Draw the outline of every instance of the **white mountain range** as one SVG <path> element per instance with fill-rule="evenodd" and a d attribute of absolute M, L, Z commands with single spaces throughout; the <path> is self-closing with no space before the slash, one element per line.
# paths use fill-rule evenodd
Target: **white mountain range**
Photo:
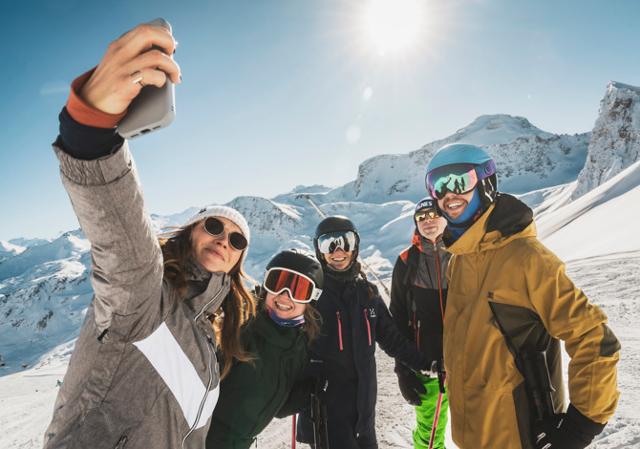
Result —
<path fill-rule="evenodd" d="M 517 194 L 535 210 L 542 240 L 564 259 L 575 261 L 576 276 L 594 291 L 595 299 L 622 330 L 624 357 L 640 360 L 640 336 L 630 322 L 640 318 L 640 308 L 637 298 L 640 282 L 640 238 L 636 229 L 640 210 L 640 88 L 611 82 L 601 103 L 599 116 L 592 132 L 570 135 L 555 135 L 536 128 L 525 118 L 506 115 L 481 116 L 452 135 L 406 154 L 376 156 L 363 162 L 354 181 L 333 189 L 322 186 L 301 186 L 271 199 L 248 196 L 236 198 L 228 204 L 244 214 L 251 226 L 252 242 L 247 263 L 248 273 L 258 280 L 268 259 L 279 250 L 294 247 L 312 250 L 312 235 L 320 218 L 309 198 L 326 214 L 344 214 L 353 219 L 361 234 L 361 255 L 383 281 L 388 281 L 397 254 L 408 245 L 413 226 L 412 217 L 413 203 L 425 195 L 424 178 L 426 165 L 436 150 L 446 143 L 464 142 L 482 145 L 498 162 L 499 190 Z M 64 367 L 91 297 L 89 243 L 79 230 L 72 230 L 50 241 L 17 239 L 0 243 L 0 366 L 0 404 L 4 398 L 3 379 L 15 379 L 16 385 L 27 385 L 21 376 L 50 365 Z M 636 393 L 618 422 L 618 435 L 609 446 L 603 438 L 598 448 L 632 447 L 615 443 L 640 440 L 640 416 L 631 405 L 640 401 L 640 394 Z M 166 216 L 152 215 L 157 230 L 181 224 L 198 209 L 194 207 Z M 640 391 L 640 382 L 635 379 L 631 365 L 619 376 L 631 391 Z M 33 447 L 15 439 L 4 441 L 0 435 L 0 447 Z M 379 424 L 392 435 L 397 429 L 396 416 Z M 273 424 L 266 433 L 274 437 L 280 434 L 284 424 Z M 13 423 L 8 415 L 0 414 L 0 426 Z M 411 420 L 408 409 L 398 415 Z M 597 286 L 589 283 L 594 276 L 601 281 Z M 625 347 L 625 336 L 636 342 Z M 406 425 L 410 441 L 410 422 Z M 31 441 L 35 434 L 26 432 Z M 268 448 L 285 447 L 267 444 Z"/>

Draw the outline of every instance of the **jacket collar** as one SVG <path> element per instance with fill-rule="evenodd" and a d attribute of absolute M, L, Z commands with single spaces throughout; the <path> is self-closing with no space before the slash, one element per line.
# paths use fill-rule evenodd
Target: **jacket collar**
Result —
<path fill-rule="evenodd" d="M 498 194 L 496 200 L 462 236 L 446 249 L 453 254 L 462 254 L 475 253 L 498 248 L 506 245 L 516 239 L 536 236 L 536 229 L 531 209 L 515 197 L 505 194 Z"/>
<path fill-rule="evenodd" d="M 428 240 L 418 233 L 417 228 L 414 232 L 412 239 L 412 245 L 416 247 L 420 252 L 427 254 L 433 254 L 434 243 Z M 437 238 L 435 243 L 437 250 L 444 250 L 445 246 L 442 235 Z"/>
<path fill-rule="evenodd" d="M 299 336 L 303 336 L 304 332 L 302 327 L 283 327 L 279 326 L 269 317 L 268 312 L 264 307 L 256 316 L 251 325 L 254 327 L 256 334 L 262 336 L 264 340 L 275 346 L 286 349 L 292 347 Z"/>
<path fill-rule="evenodd" d="M 195 319 L 203 315 L 214 313 L 220 306 L 230 290 L 230 277 L 224 273 L 210 273 L 194 261 L 190 261 L 186 267 L 187 289 L 187 303 L 196 314 Z"/>

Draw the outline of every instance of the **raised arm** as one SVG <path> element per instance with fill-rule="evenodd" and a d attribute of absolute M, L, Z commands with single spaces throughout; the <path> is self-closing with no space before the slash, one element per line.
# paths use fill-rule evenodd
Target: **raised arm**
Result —
<path fill-rule="evenodd" d="M 54 144 L 54 149 L 59 160 L 62 179 L 84 233 L 91 243 L 92 265 L 92 284 L 95 292 L 94 309 L 97 326 L 100 332 L 111 327 L 114 314 L 127 315 L 139 313 L 147 309 L 151 298 L 159 298 L 162 281 L 162 258 L 160 249 L 144 206 L 142 191 L 128 146 L 117 134 L 114 128 L 131 101 L 140 91 L 142 86 L 131 79 L 131 73 L 139 72 L 147 74 L 147 84 L 163 85 L 168 76 L 179 82 L 179 70 L 170 57 L 160 51 L 144 52 L 153 45 L 172 55 L 175 45 L 172 37 L 166 30 L 141 24 L 112 43 L 97 68 L 77 79 L 73 84 L 68 104 L 60 115 L 60 135 Z"/>

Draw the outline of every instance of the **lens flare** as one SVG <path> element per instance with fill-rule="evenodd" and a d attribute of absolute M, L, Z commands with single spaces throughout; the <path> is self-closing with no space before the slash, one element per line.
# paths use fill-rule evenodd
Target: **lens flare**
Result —
<path fill-rule="evenodd" d="M 372 0 L 364 12 L 364 30 L 370 42 L 379 54 L 397 53 L 411 48 L 419 38 L 423 24 L 423 6 L 424 0 Z"/>

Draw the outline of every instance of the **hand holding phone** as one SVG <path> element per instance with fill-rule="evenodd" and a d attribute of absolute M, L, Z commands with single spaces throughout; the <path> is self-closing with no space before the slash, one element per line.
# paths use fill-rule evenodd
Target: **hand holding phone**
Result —
<path fill-rule="evenodd" d="M 140 92 L 131 103 L 125 116 L 117 126 L 118 133 L 125 138 L 130 139 L 169 125 L 175 117 L 175 85 L 169 78 L 161 87 L 154 85 L 147 85 L 144 80 L 145 72 L 140 71 L 132 73 L 133 81 L 143 86 Z M 149 23 L 149 25 L 161 27 L 171 33 L 171 26 L 165 19 L 159 18 Z M 151 50 L 163 51 L 160 47 L 153 45 Z"/>
<path fill-rule="evenodd" d="M 144 89 L 153 86 L 159 89 L 171 82 L 168 89 L 173 99 L 173 83 L 180 83 L 180 68 L 172 58 L 176 44 L 171 34 L 169 23 L 159 18 L 158 21 L 139 25 L 110 44 L 104 56 L 90 78 L 81 89 L 80 96 L 91 106 L 108 114 L 119 114 L 126 110 Z M 170 119 L 162 121 L 161 126 L 166 126 L 172 119 L 176 109 L 164 99 L 163 107 L 169 111 Z"/>

